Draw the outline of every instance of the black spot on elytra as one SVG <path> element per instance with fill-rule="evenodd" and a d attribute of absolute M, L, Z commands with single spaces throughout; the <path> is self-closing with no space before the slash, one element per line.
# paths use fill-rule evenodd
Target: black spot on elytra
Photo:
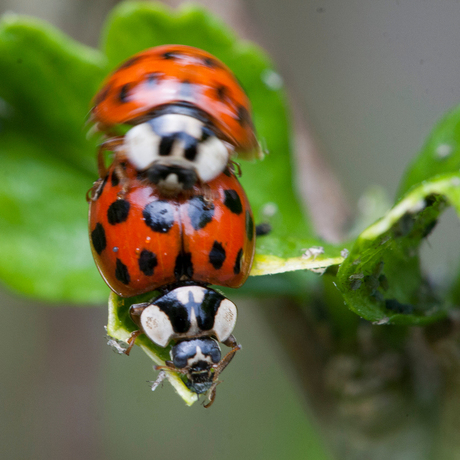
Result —
<path fill-rule="evenodd" d="M 191 253 L 181 253 L 177 257 L 175 262 L 174 275 L 177 280 L 184 280 L 184 278 L 192 279 L 194 271 L 193 266 Z"/>
<path fill-rule="evenodd" d="M 173 208 L 169 202 L 165 200 L 157 200 L 159 201 L 154 201 L 146 205 L 143 211 L 143 216 L 145 220 L 146 225 L 150 227 L 154 231 L 160 233 L 167 233 L 171 229 L 174 224 L 174 213 Z"/>
<path fill-rule="evenodd" d="M 179 58 L 181 55 L 182 54 L 176 51 L 169 51 L 164 53 L 163 52 L 162 58 L 166 60 L 173 60 Z"/>
<path fill-rule="evenodd" d="M 116 279 L 123 283 L 123 284 L 128 285 L 130 282 L 130 277 L 129 272 L 127 267 L 121 260 L 117 258 L 116 263 L 116 268 L 115 273 Z"/>
<path fill-rule="evenodd" d="M 251 126 L 251 118 L 248 111 L 244 106 L 240 105 L 238 108 L 237 116 L 237 120 L 239 124 L 243 127 L 247 126 Z"/>
<path fill-rule="evenodd" d="M 180 98 L 188 99 L 192 97 L 194 92 L 194 86 L 190 81 L 186 80 L 184 80 L 181 84 L 179 94 Z"/>
<path fill-rule="evenodd" d="M 158 154 L 161 156 L 166 156 L 170 154 L 172 149 L 172 147 L 176 137 L 174 133 L 173 135 L 163 136 L 160 142 Z"/>
<path fill-rule="evenodd" d="M 107 243 L 106 241 L 106 237 L 104 229 L 101 223 L 97 223 L 95 228 L 91 233 L 91 240 L 94 248 L 99 255 L 100 255 L 102 251 L 106 248 Z"/>
<path fill-rule="evenodd" d="M 238 215 L 242 213 L 243 207 L 239 196 L 237 192 L 234 190 L 229 189 L 224 191 L 225 198 L 224 201 L 224 205 L 233 213 Z"/>
<path fill-rule="evenodd" d="M 129 213 L 130 207 L 130 203 L 126 200 L 117 200 L 108 207 L 107 216 L 108 220 L 111 225 L 115 225 L 123 222 L 127 220 Z"/>
<path fill-rule="evenodd" d="M 213 68 L 217 68 L 221 67 L 218 61 L 210 57 L 206 57 L 203 59 L 203 63 L 206 67 Z"/>
<path fill-rule="evenodd" d="M 243 253 L 243 249 L 241 248 L 238 253 L 236 259 L 235 264 L 233 270 L 235 275 L 237 275 L 240 273 L 241 269 L 241 265 Z"/>
<path fill-rule="evenodd" d="M 222 85 L 216 88 L 216 94 L 218 98 L 220 101 L 224 101 L 228 96 L 228 88 L 224 85 Z"/>
<path fill-rule="evenodd" d="M 158 264 L 156 255 L 152 252 L 148 250 L 144 249 L 141 253 L 138 260 L 139 267 L 142 272 L 147 276 L 152 276 L 155 268 Z"/>
<path fill-rule="evenodd" d="M 246 210 L 246 231 L 249 241 L 253 241 L 252 240 L 254 236 L 254 223 L 251 215 L 249 211 L 250 210 Z"/>
<path fill-rule="evenodd" d="M 221 243 L 214 241 L 213 247 L 212 248 L 209 254 L 209 261 L 216 270 L 221 268 L 226 258 L 226 253 Z"/>
<path fill-rule="evenodd" d="M 111 183 L 113 187 L 116 187 L 119 183 L 119 178 L 115 171 L 113 171 L 111 175 Z"/>
<path fill-rule="evenodd" d="M 214 213 L 214 207 L 213 203 L 207 202 L 204 200 L 203 196 L 194 196 L 189 200 L 188 205 L 188 214 L 194 229 L 197 230 L 203 229 L 206 225 L 212 221 Z"/>
<path fill-rule="evenodd" d="M 120 88 L 118 96 L 120 102 L 124 103 L 128 102 L 128 95 L 130 87 L 130 84 L 125 84 Z"/>

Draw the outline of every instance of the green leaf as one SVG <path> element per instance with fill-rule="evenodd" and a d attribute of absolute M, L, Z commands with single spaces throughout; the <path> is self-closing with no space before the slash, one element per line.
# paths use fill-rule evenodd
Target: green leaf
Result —
<path fill-rule="evenodd" d="M 399 189 L 398 197 L 405 193 L 412 187 L 426 180 L 441 174 L 458 171 L 460 168 L 460 106 L 458 106 L 445 115 L 435 127 L 428 138 L 421 152 L 416 158 L 405 174 Z"/>
<path fill-rule="evenodd" d="M 90 99 L 104 73 L 105 58 L 99 53 L 74 42 L 50 26 L 37 20 L 6 14 L 0 23 L 0 71 L 2 75 L 0 94 L 3 109 L 0 114 L 0 152 L 2 163 L 0 170 L 0 251 L 3 255 L 0 270 L 0 278 L 12 288 L 30 296 L 51 301 L 99 302 L 106 298 L 108 291 L 97 275 L 89 249 L 86 220 L 87 208 L 84 197 L 96 177 L 94 156 L 95 144 L 87 140 L 83 127 Z"/>
<path fill-rule="evenodd" d="M 452 306 L 449 301 L 438 298 L 420 271 L 419 249 L 423 240 L 433 229 L 440 214 L 451 204 L 460 216 L 460 173 L 441 175 L 424 182 L 404 196 L 399 203 L 381 219 L 366 229 L 358 238 L 349 255 L 339 269 L 337 284 L 349 308 L 365 319 L 382 324 L 421 325 L 433 322 L 445 316 Z"/>

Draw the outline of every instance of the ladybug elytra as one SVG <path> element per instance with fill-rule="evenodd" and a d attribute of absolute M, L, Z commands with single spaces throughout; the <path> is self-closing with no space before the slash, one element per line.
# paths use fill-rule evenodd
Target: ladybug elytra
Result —
<path fill-rule="evenodd" d="M 133 56 L 119 67 L 104 83 L 102 88 L 95 97 L 91 117 L 97 128 L 107 134 L 109 140 L 103 144 L 100 154 L 106 149 L 115 151 L 115 160 L 119 162 L 128 161 L 139 171 L 145 172 L 150 181 L 158 186 L 163 193 L 174 195 L 183 190 L 189 190 L 197 183 L 206 183 L 217 177 L 226 167 L 235 153 L 245 160 L 261 157 L 261 151 L 255 135 L 248 98 L 232 73 L 223 63 L 207 52 L 192 47 L 180 45 L 166 45 L 149 49 Z M 121 136 L 118 127 L 127 125 L 131 128 Z M 100 158 L 100 177 L 104 176 L 103 160 Z"/>

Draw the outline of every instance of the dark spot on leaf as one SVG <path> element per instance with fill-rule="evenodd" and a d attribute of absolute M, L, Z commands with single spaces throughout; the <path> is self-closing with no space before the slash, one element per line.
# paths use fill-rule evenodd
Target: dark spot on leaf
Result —
<path fill-rule="evenodd" d="M 256 236 L 259 237 L 267 235 L 272 231 L 272 228 L 270 224 L 268 223 L 262 223 L 257 225 L 256 226 Z"/>
<path fill-rule="evenodd" d="M 398 301 L 395 299 L 386 299 L 385 302 L 385 307 L 390 310 L 396 312 L 394 313 L 407 314 L 412 314 L 414 309 L 413 305 L 407 304 L 403 304 Z"/>
<path fill-rule="evenodd" d="M 384 290 L 384 291 L 388 290 L 389 286 L 389 283 L 387 277 L 383 274 L 382 273 L 379 277 L 380 288 Z"/>
<path fill-rule="evenodd" d="M 414 226 L 415 220 L 413 215 L 409 213 L 405 213 L 400 219 L 393 227 L 394 233 L 394 238 L 403 237 L 410 233 Z"/>

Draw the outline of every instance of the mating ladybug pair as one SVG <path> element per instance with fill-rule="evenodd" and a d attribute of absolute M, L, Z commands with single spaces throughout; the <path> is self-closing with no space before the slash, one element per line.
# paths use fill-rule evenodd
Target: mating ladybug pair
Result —
<path fill-rule="evenodd" d="M 156 368 L 184 374 L 186 386 L 198 394 L 209 392 L 209 405 L 213 402 L 219 375 L 240 348 L 232 334 L 237 315 L 236 306 L 221 294 L 209 288 L 211 284 L 237 288 L 246 281 L 252 264 L 255 247 L 255 227 L 249 202 L 235 175 L 232 159 L 236 155 L 248 159 L 261 156 L 252 123 L 248 99 L 230 70 L 209 53 L 187 46 L 169 45 L 147 50 L 132 57 L 109 77 L 95 99 L 92 117 L 97 129 L 104 132 L 107 138 L 99 150 L 98 161 L 100 178 L 91 189 L 89 219 L 90 241 L 96 265 L 109 287 L 120 296 L 129 297 L 156 290 L 162 293 L 151 302 L 133 305 L 129 312 L 138 329 L 129 339 L 128 354 L 137 336 L 143 333 L 158 346 L 167 347 L 172 340 L 171 360 Z M 114 162 L 106 169 L 104 151 L 113 151 Z M 218 341 L 231 348 L 222 359 Z"/>

